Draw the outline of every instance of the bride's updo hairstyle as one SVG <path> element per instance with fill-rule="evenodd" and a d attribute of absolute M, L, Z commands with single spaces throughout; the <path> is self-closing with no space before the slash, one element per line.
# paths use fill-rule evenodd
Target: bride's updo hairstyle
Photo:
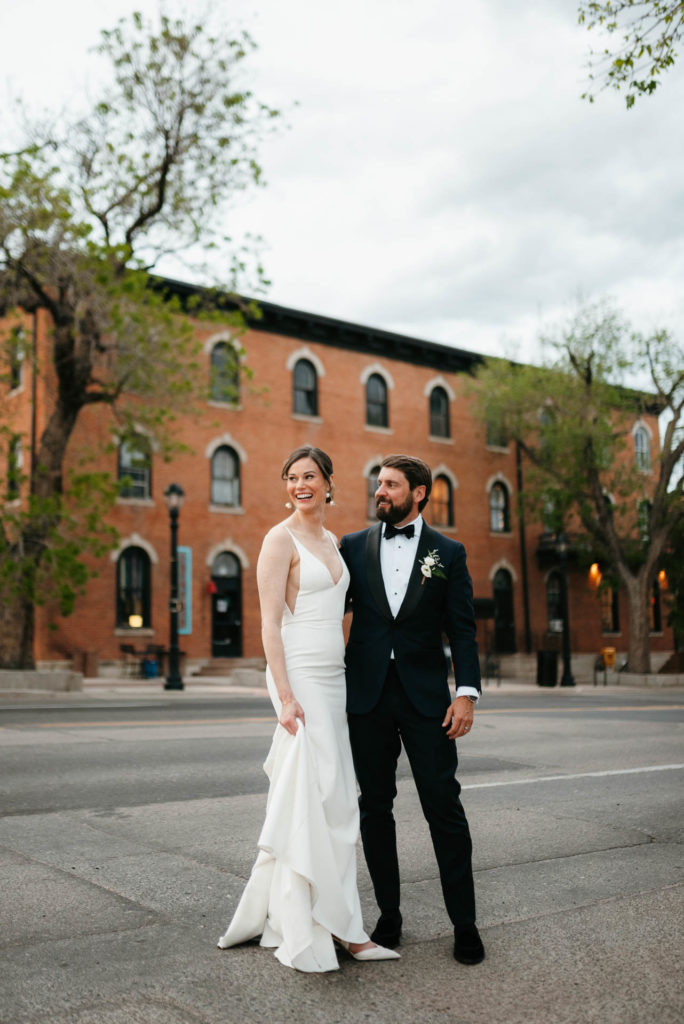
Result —
<path fill-rule="evenodd" d="M 326 483 L 329 492 L 326 498 L 326 503 L 333 504 L 334 486 L 332 479 L 333 465 L 330 456 L 321 449 L 311 446 L 302 446 L 291 453 L 284 463 L 281 474 L 282 479 L 286 481 L 290 468 L 298 461 L 305 458 L 312 459 L 320 471 Z"/>

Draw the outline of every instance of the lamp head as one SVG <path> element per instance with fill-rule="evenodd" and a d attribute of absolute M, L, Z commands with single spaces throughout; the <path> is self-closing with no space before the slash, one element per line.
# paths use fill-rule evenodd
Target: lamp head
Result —
<path fill-rule="evenodd" d="M 180 485 L 173 483 L 168 486 L 164 492 L 164 497 L 169 511 L 180 509 L 184 501 L 185 493 Z"/>

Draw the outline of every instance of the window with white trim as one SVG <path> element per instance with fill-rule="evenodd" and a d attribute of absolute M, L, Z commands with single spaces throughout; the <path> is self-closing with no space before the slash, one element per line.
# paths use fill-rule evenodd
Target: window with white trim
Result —
<path fill-rule="evenodd" d="M 437 475 L 434 479 L 430 499 L 434 526 L 452 527 L 454 523 L 453 490 L 452 484 L 446 475 Z"/>
<path fill-rule="evenodd" d="M 240 460 L 235 450 L 225 444 L 216 449 L 211 458 L 211 504 L 232 507 L 239 507 L 241 499 L 240 490 Z"/>
<path fill-rule="evenodd" d="M 121 498 L 147 499 L 151 498 L 151 447 L 149 442 L 146 438 L 138 436 L 121 442 L 118 449 L 117 477 L 120 482 L 119 493 Z"/>
<path fill-rule="evenodd" d="M 318 381 L 316 369 L 311 361 L 302 358 L 297 361 L 293 370 L 293 412 L 301 415 L 318 416 Z"/>
<path fill-rule="evenodd" d="M 429 432 L 432 437 L 450 438 L 449 396 L 444 388 L 440 386 L 435 386 L 430 393 L 429 404 Z"/>
<path fill-rule="evenodd" d="M 388 408 L 388 391 L 385 379 L 380 374 L 372 373 L 366 381 L 366 422 L 368 426 L 388 427 L 389 423 Z"/>
<path fill-rule="evenodd" d="M 136 546 L 129 546 L 117 558 L 116 587 L 116 627 L 127 628 L 131 625 L 131 616 L 140 617 L 142 629 L 151 626 L 150 610 L 151 604 L 151 565 L 149 556 L 145 550 Z"/>
<path fill-rule="evenodd" d="M 489 495 L 490 517 L 490 526 L 491 532 L 498 533 L 506 533 L 510 531 L 510 517 L 508 488 L 501 482 L 497 481 L 492 485 Z"/>

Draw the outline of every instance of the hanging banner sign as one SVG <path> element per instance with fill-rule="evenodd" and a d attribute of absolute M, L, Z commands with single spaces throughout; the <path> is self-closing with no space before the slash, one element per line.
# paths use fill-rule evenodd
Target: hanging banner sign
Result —
<path fill-rule="evenodd" d="M 179 619 L 179 635 L 190 635 L 192 631 L 192 548 L 179 546 L 177 550 L 178 556 L 178 592 L 180 608 Z"/>

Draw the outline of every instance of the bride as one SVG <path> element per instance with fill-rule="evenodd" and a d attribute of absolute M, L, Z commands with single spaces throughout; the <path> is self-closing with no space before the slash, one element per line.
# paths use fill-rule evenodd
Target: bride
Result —
<path fill-rule="evenodd" d="M 308 445 L 293 452 L 285 462 L 282 473 L 293 513 L 266 534 L 256 567 L 262 619 L 262 639 L 267 661 L 267 686 L 279 720 L 264 768 L 270 780 L 265 821 L 258 842 L 259 854 L 229 928 L 217 943 L 221 949 L 261 936 L 260 945 L 274 948 L 280 963 L 309 973 L 338 969 L 334 940 L 358 960 L 396 959 L 400 954 L 372 943 L 364 931 L 356 879 L 356 843 L 359 826 L 357 793 L 347 726 L 342 621 L 349 576 L 333 535 L 324 528 L 325 510 L 333 495 L 332 463 L 327 453 Z"/>

